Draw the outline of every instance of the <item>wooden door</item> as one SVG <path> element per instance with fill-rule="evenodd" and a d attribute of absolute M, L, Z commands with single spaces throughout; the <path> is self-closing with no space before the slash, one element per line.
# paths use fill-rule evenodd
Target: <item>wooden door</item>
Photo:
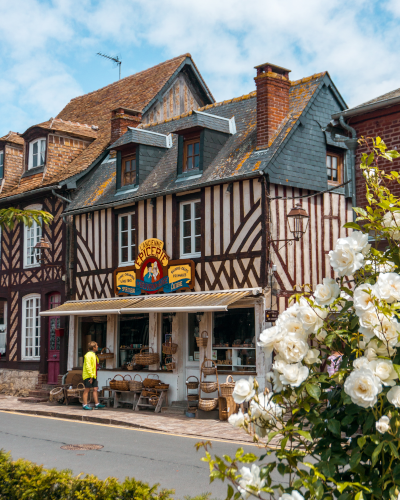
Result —
<path fill-rule="evenodd" d="M 60 357 L 60 338 L 56 336 L 56 329 L 60 327 L 60 317 L 49 317 L 49 330 L 48 363 L 48 384 L 57 384 L 60 367 L 59 365 Z M 60 305 L 61 305 L 61 295 L 58 293 L 54 293 L 49 296 L 49 301 L 48 305 L 49 309 L 52 309 Z"/>

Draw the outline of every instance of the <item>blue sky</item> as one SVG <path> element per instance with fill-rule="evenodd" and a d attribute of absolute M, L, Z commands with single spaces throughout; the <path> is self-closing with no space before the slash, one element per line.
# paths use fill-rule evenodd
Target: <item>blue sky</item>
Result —
<path fill-rule="evenodd" d="M 98 51 L 120 56 L 122 62 L 122 76 L 126 76 L 181 54 L 190 52 L 216 99 L 223 100 L 244 94 L 254 89 L 255 66 L 267 61 L 291 69 L 291 79 L 298 79 L 327 69 L 349 107 L 400 87 L 400 39 L 398 35 L 400 19 L 400 0 L 387 0 L 379 3 L 371 0 L 333 0 L 326 2 L 319 0 L 205 0 L 198 2 L 183 0 L 35 0 L 0 0 L 0 137 L 10 130 L 23 132 L 30 126 L 55 116 L 71 98 L 92 91 L 115 81 L 118 77 L 118 69 L 110 62 L 95 55 Z"/>

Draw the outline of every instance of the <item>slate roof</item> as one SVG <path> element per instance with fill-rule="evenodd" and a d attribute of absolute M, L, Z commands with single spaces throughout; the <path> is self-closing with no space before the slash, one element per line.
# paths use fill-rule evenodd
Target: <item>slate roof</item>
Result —
<path fill-rule="evenodd" d="M 0 142 L 6 142 L 22 145 L 24 144 L 24 141 L 22 137 L 18 134 L 14 132 L 10 131 L 9 133 L 2 137 L 0 137 Z"/>
<path fill-rule="evenodd" d="M 219 182 L 229 182 L 240 178 L 259 175 L 259 171 L 267 169 L 269 163 L 280 148 L 323 81 L 327 73 L 323 72 L 291 83 L 290 94 L 290 112 L 279 128 L 269 148 L 261 151 L 256 150 L 256 91 L 243 96 L 200 108 L 196 111 L 202 111 L 229 119 L 235 117 L 237 133 L 230 136 L 216 157 L 198 178 L 177 179 L 177 148 L 178 136 L 173 134 L 173 147 L 167 150 L 151 173 L 135 192 L 116 194 L 116 166 L 114 160 L 109 159 L 102 164 L 80 188 L 67 210 L 70 211 L 115 204 L 163 195 L 169 193 L 192 189 Z M 189 112 L 156 125 L 146 125 L 140 127 L 167 135 L 179 128 L 186 128 L 194 112 Z"/>
<path fill-rule="evenodd" d="M 106 149 L 110 143 L 111 131 L 110 121 L 111 117 L 111 111 L 119 107 L 129 108 L 142 111 L 146 108 L 169 81 L 174 74 L 189 58 L 191 64 L 201 76 L 191 58 L 190 54 L 185 54 L 164 62 L 148 69 L 122 79 L 114 83 L 95 91 L 73 99 L 66 106 L 57 116 L 52 126 L 72 127 L 69 132 L 73 133 L 72 129 L 81 131 L 89 124 L 88 132 L 95 140 L 75 159 L 65 167 L 61 168 L 53 175 L 38 176 L 32 177 L 31 182 L 21 184 L 18 188 L 6 189 L 0 194 L 0 198 L 4 198 L 47 186 L 53 186 L 73 176 L 82 172 L 92 164 Z M 51 120 L 38 125 L 40 127 L 50 126 Z M 213 100 L 206 84 L 202 80 L 204 87 Z M 100 129 L 96 132 L 91 129 L 92 124 Z M 67 126 L 66 122 L 73 122 Z"/>
<path fill-rule="evenodd" d="M 70 121 L 66 121 L 62 119 L 56 118 L 50 118 L 48 121 L 32 126 L 25 131 L 22 137 L 26 137 L 32 129 L 38 128 L 42 129 L 46 131 L 55 131 L 68 133 L 69 135 L 81 138 L 85 138 L 96 139 L 98 136 L 98 127 L 95 125 L 89 125 Z"/>
<path fill-rule="evenodd" d="M 349 109 L 348 111 L 355 109 L 353 110 L 355 110 L 359 108 L 383 101 L 389 100 L 398 97 L 400 97 L 400 88 L 395 90 L 394 90 L 380 96 L 372 99 L 354 107 Z"/>

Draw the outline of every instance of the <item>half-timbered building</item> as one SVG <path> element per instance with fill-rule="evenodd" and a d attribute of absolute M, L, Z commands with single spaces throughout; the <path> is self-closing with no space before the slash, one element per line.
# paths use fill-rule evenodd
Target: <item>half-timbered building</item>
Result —
<path fill-rule="evenodd" d="M 127 366 L 144 345 L 160 354 L 160 363 L 148 366 L 155 371 L 173 366 L 173 371 L 163 372 L 162 379 L 170 383 L 172 399 L 184 399 L 186 377 L 199 374 L 199 364 L 205 357 L 214 359 L 222 373 L 238 376 L 245 374 L 257 376 L 262 387 L 268 365 L 256 340 L 265 323 L 265 309 L 284 309 L 297 282 L 315 285 L 331 273 L 327 254 L 337 237 L 347 233 L 341 226 L 352 218 L 351 207 L 352 183 L 347 150 L 343 143 L 333 141 L 324 131 L 332 113 L 347 107 L 327 72 L 290 82 L 288 70 L 265 63 L 257 68 L 256 91 L 244 96 L 205 106 L 157 124 L 142 121 L 121 134 L 113 128 L 114 143 L 109 148 L 112 154 L 93 171 L 67 208 L 65 215 L 73 218 L 75 273 L 73 281 L 73 300 L 43 315 L 60 314 L 70 316 L 68 368 L 82 366 L 87 342 L 93 340 L 114 354 L 98 375 L 101 385 Z M 308 228 L 300 242 L 286 241 L 292 238 L 287 223 L 287 214 L 298 203 L 310 215 Z M 162 345 L 171 341 L 179 346 L 171 361 L 162 354 Z M 197 348 L 196 337 L 208 336 L 207 346 Z"/>
<path fill-rule="evenodd" d="M 71 218 L 62 214 L 71 202 L 72 193 L 79 192 L 84 178 L 110 154 L 106 148 L 131 126 L 165 120 L 213 102 L 213 97 L 188 53 L 128 77 L 108 86 L 72 100 L 55 118 L 31 127 L 23 134 L 10 133 L 0 139 L 0 207 L 11 206 L 46 210 L 55 216 L 51 225 L 42 227 L 35 223 L 30 227 L 19 225 L 11 231 L 4 230 L 1 237 L 0 299 L 0 381 L 12 382 L 12 377 L 20 377 L 19 369 L 31 372 L 35 378 L 40 371 L 40 382 L 54 384 L 66 370 L 68 335 L 63 336 L 64 331 L 68 332 L 68 324 L 63 316 L 39 317 L 40 311 L 53 309 L 74 296 L 75 285 L 71 280 L 71 272 L 75 263 Z M 45 248 L 39 250 L 35 248 L 42 238 Z"/>

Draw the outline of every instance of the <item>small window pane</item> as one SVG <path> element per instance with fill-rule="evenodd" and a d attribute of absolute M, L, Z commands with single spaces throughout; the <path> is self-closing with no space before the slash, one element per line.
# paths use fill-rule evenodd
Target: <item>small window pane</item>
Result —
<path fill-rule="evenodd" d="M 121 220 L 121 231 L 126 231 L 128 228 L 128 218 L 126 217 L 121 217 L 120 222 Z"/>
<path fill-rule="evenodd" d="M 134 232 L 135 224 L 135 215 L 133 214 L 132 213 L 130 217 L 131 221 L 131 227 Z"/>
<path fill-rule="evenodd" d="M 124 262 L 128 262 L 128 248 L 126 247 L 121 249 L 121 261 Z"/>
<path fill-rule="evenodd" d="M 38 152 L 38 142 L 35 142 L 33 145 L 33 153 L 35 156 Z"/>
<path fill-rule="evenodd" d="M 135 246 L 133 246 L 135 245 L 131 246 L 131 253 L 130 260 L 133 261 L 135 260 Z"/>
<path fill-rule="evenodd" d="M 201 206 L 200 202 L 197 202 L 194 204 L 195 208 L 195 217 L 196 219 L 201 217 L 200 210 Z"/>
<path fill-rule="evenodd" d="M 188 157 L 194 156 L 193 155 L 193 145 L 191 144 L 190 143 L 187 147 L 187 153 Z"/>
<path fill-rule="evenodd" d="M 183 206 L 183 220 L 189 220 L 191 216 L 191 205 L 189 204 L 187 204 Z"/>
<path fill-rule="evenodd" d="M 199 167 L 199 156 L 195 156 L 194 159 L 194 168 L 198 169 Z"/>
<path fill-rule="evenodd" d="M 128 246 L 128 232 L 122 232 L 121 235 L 121 244 L 123 247 Z"/>
<path fill-rule="evenodd" d="M 0 153 L 0 167 L 3 167 L 4 163 L 4 154 L 2 150 Z"/>
<path fill-rule="evenodd" d="M 185 221 L 183 225 L 183 236 L 186 237 L 190 236 L 191 234 L 191 222 L 189 221 Z"/>
<path fill-rule="evenodd" d="M 196 253 L 201 251 L 201 236 L 196 236 L 195 241 L 195 251 Z"/>
<path fill-rule="evenodd" d="M 195 155 L 199 155 L 199 142 L 196 142 L 194 145 L 195 148 L 194 153 Z"/>
<path fill-rule="evenodd" d="M 186 254 L 192 253 L 191 252 L 191 240 L 190 238 L 186 238 L 183 240 L 184 252 Z"/>
<path fill-rule="evenodd" d="M 131 163 L 129 160 L 125 162 L 125 171 L 128 172 L 131 170 Z"/>
<path fill-rule="evenodd" d="M 195 222 L 195 234 L 196 236 L 201 234 L 201 221 L 200 219 L 196 219 Z"/>
<path fill-rule="evenodd" d="M 187 169 L 189 169 L 189 170 L 193 168 L 193 157 L 188 157 L 187 162 Z"/>

